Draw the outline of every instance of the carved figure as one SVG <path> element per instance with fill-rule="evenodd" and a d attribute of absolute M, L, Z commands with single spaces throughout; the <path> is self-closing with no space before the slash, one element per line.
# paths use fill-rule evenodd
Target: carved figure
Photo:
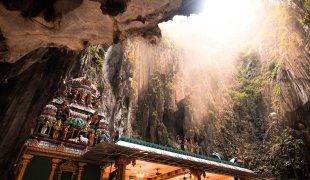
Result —
<path fill-rule="evenodd" d="M 87 132 L 89 128 L 89 126 L 87 122 L 83 127 L 83 130 L 81 130 Z"/>
<path fill-rule="evenodd" d="M 89 146 L 93 146 L 94 144 L 94 140 L 96 136 L 95 135 L 94 131 L 92 130 L 91 129 L 89 137 L 89 141 L 87 142 L 89 142 Z"/>
<path fill-rule="evenodd" d="M 65 126 L 63 132 L 63 136 L 62 134 L 61 140 L 65 140 L 69 130 L 69 126 Z"/>
<path fill-rule="evenodd" d="M 197 141 L 194 146 L 194 153 L 199 154 L 200 152 L 200 147 Z"/>
<path fill-rule="evenodd" d="M 75 137 L 77 138 L 72 138 L 68 139 L 69 142 L 73 142 L 78 143 L 79 139 L 79 137 Z"/>
<path fill-rule="evenodd" d="M 62 130 L 62 121 L 60 119 L 58 120 L 57 121 L 54 125 L 53 127 L 54 131 L 53 132 L 53 137 L 52 135 L 53 139 L 57 139 L 61 130 Z"/>
<path fill-rule="evenodd" d="M 80 139 L 81 143 L 85 144 L 86 146 L 88 143 L 88 138 L 86 138 L 81 135 L 80 134 Z"/>
<path fill-rule="evenodd" d="M 72 92 L 71 90 L 73 102 L 77 102 L 76 101 L 78 98 L 79 92 L 77 90 L 73 90 Z"/>
<path fill-rule="evenodd" d="M 47 129 L 50 127 L 50 122 L 46 119 L 48 118 L 44 119 L 43 125 L 40 133 L 43 134 L 45 134 Z"/>
<path fill-rule="evenodd" d="M 59 110 L 58 108 L 57 115 L 57 117 L 59 117 L 64 121 L 66 121 L 70 114 L 70 107 L 68 105 L 67 101 L 64 101 L 62 106 Z"/>
<path fill-rule="evenodd" d="M 81 96 L 80 99 L 79 103 L 82 105 L 85 105 L 85 101 L 87 94 L 86 90 L 80 89 L 79 88 L 79 92 Z"/>
<path fill-rule="evenodd" d="M 99 119 L 98 112 L 99 111 L 95 111 L 94 115 L 91 117 L 90 121 L 90 125 L 93 125 L 98 126 Z"/>
<path fill-rule="evenodd" d="M 88 93 L 86 97 L 86 104 L 87 106 L 91 106 L 92 102 L 92 100 L 91 93 Z"/>

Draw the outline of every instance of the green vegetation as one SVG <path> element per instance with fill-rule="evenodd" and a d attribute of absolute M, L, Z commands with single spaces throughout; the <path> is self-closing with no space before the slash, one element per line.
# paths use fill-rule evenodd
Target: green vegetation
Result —
<path fill-rule="evenodd" d="M 103 47 L 101 46 L 92 46 L 89 48 L 89 52 L 92 57 L 92 62 L 94 65 L 96 69 L 96 72 L 101 72 L 101 70 L 102 70 L 105 58 L 105 53 L 106 53 Z"/>
<path fill-rule="evenodd" d="M 292 130 L 288 128 L 282 128 L 278 123 L 276 126 L 270 127 L 268 135 L 262 144 L 248 144 L 246 148 L 245 154 L 245 158 L 248 159 L 248 167 L 256 170 L 261 173 L 285 177 L 289 177 L 289 175 L 283 173 L 288 173 L 292 170 L 294 175 L 296 178 L 296 171 L 304 171 L 303 166 L 304 160 L 302 156 L 302 147 L 304 146 L 303 142 L 299 139 L 293 138 L 292 134 Z M 262 167 L 262 161 L 264 165 Z"/>
<path fill-rule="evenodd" d="M 250 96 L 256 96 L 260 95 L 263 91 L 264 89 L 264 85 L 268 82 L 265 76 L 264 75 L 260 75 L 260 69 L 261 65 L 260 63 L 260 59 L 257 53 L 249 51 L 242 55 L 241 54 L 240 60 L 240 64 L 238 67 L 238 76 L 236 88 L 228 92 L 234 101 L 235 103 L 239 104 L 246 98 Z"/>
<path fill-rule="evenodd" d="M 304 5 L 310 12 L 310 0 L 306 0 L 304 4 Z"/>

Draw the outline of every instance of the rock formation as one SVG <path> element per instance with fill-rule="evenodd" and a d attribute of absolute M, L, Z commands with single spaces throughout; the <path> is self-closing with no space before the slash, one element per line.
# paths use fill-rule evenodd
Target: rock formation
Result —
<path fill-rule="evenodd" d="M 0 126 L 3 130 L 1 136 L 0 168 L 7 171 L 1 171 L 0 178 L 7 179 L 12 176 L 15 160 L 19 153 L 33 121 L 43 107 L 51 98 L 59 84 L 65 78 L 77 75 L 81 67 L 79 51 L 90 45 L 115 43 L 128 37 L 136 35 L 141 35 L 154 41 L 160 37 L 160 32 L 157 26 L 159 22 L 168 20 L 177 14 L 186 15 L 197 10 L 202 1 L 190 0 L 143 1 L 131 0 L 69 0 L 45 1 L 37 0 L 28 1 L 20 0 L 0 0 L 0 41 L 1 81 Z"/>
<path fill-rule="evenodd" d="M 146 34 L 156 28 L 158 23 L 169 19 L 178 14 L 186 15 L 198 9 L 200 1 L 188 0 L 180 0 L 174 1 L 170 0 L 160 1 L 156 0 L 145 2 L 134 0 L 120 0 L 116 1 L 108 0 L 71 0 L 43 1 L 35 0 L 31 1 L 15 0 L 3 1 L 0 7 L 0 29 L 4 38 L 1 38 L 1 43 L 7 47 L 6 55 L 2 55 L 1 61 L 15 62 L 23 56 L 32 51 L 40 47 L 67 47 L 73 50 L 81 50 L 89 45 L 102 44 L 109 44 L 136 34 Z"/>

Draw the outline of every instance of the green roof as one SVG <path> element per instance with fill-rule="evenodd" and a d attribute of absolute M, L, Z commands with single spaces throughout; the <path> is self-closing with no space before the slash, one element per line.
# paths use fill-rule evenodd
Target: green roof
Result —
<path fill-rule="evenodd" d="M 216 162 L 230 165 L 234 166 L 243 167 L 242 165 L 234 163 L 227 161 L 214 158 L 207 156 L 205 156 L 188 152 L 181 150 L 165 146 L 148 142 L 131 138 L 125 137 L 122 137 L 116 141 L 123 141 L 136 144 L 145 146 L 158 149 L 167 151 L 180 154 L 185 155 L 202 159 L 204 159 Z"/>

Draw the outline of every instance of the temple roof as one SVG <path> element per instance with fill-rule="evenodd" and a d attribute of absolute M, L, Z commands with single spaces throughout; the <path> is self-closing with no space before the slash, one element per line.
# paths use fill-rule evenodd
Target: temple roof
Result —
<path fill-rule="evenodd" d="M 252 171 L 248 169 L 244 168 L 240 165 L 233 163 L 209 157 L 191 153 L 176 149 L 135 139 L 125 137 L 121 137 L 115 144 L 105 143 L 105 142 L 98 144 L 89 151 L 82 156 L 83 159 L 90 161 L 113 162 L 117 157 L 122 156 L 133 158 L 146 161 L 175 166 L 184 168 L 193 169 L 200 169 L 200 170 L 214 173 L 240 177 L 248 177 L 257 178 L 263 176 L 256 174 Z"/>

